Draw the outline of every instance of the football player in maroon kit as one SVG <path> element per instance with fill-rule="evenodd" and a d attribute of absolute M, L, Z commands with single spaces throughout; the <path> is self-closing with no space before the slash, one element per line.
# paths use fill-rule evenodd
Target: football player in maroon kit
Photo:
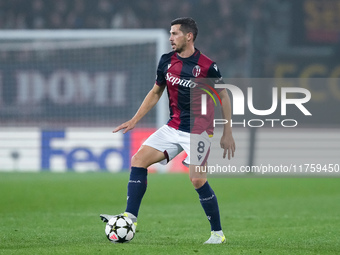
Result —
<path fill-rule="evenodd" d="M 125 133 L 134 128 L 138 122 L 154 107 L 159 100 L 166 87 L 169 99 L 170 118 L 167 124 L 161 127 L 146 140 L 131 160 L 131 166 L 130 179 L 128 185 L 128 194 L 127 206 L 123 215 L 130 217 L 136 225 L 139 208 L 147 186 L 147 168 L 154 163 L 167 163 L 184 150 L 188 156 L 183 163 L 189 167 L 189 177 L 198 194 L 200 202 L 211 225 L 211 236 L 204 244 L 216 244 L 225 243 L 226 239 L 221 226 L 219 209 L 216 195 L 208 183 L 205 171 L 199 173 L 195 170 L 197 166 L 204 167 L 207 163 L 213 130 L 212 124 L 214 115 L 210 114 L 201 119 L 192 120 L 190 90 L 197 85 L 192 79 L 203 78 L 212 78 L 216 81 L 221 81 L 222 77 L 215 63 L 195 48 L 194 44 L 198 31 L 196 22 L 191 18 L 184 17 L 175 19 L 171 22 L 170 41 L 173 51 L 162 56 L 157 69 L 156 82 L 145 98 L 137 112 L 130 120 L 117 127 L 113 132 L 117 132 L 121 130 Z M 234 156 L 235 145 L 230 124 L 231 114 L 231 106 L 228 94 L 225 89 L 221 89 L 217 91 L 220 98 L 223 117 L 229 121 L 224 127 L 222 136 L 220 140 L 220 145 L 223 150 L 223 159 L 227 155 L 229 159 Z M 101 214 L 100 218 L 106 223 L 113 215 Z M 195 147 L 196 141 L 198 147 L 195 153 L 190 153 L 190 145 Z"/>

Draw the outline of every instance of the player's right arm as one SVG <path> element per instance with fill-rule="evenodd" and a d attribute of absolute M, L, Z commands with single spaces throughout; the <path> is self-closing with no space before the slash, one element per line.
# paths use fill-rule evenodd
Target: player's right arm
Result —
<path fill-rule="evenodd" d="M 114 133 L 124 129 L 123 133 L 125 134 L 125 133 L 134 128 L 137 123 L 156 105 L 162 95 L 163 92 L 166 86 L 160 86 L 156 84 L 155 84 L 144 99 L 141 105 L 135 115 L 128 121 L 122 124 L 116 128 L 113 132 Z"/>

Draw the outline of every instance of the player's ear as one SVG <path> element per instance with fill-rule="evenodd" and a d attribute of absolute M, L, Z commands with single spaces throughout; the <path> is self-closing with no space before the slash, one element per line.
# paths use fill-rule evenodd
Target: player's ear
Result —
<path fill-rule="evenodd" d="M 193 33 L 192 32 L 188 32 L 186 35 L 187 37 L 188 42 L 189 41 L 193 41 Z"/>

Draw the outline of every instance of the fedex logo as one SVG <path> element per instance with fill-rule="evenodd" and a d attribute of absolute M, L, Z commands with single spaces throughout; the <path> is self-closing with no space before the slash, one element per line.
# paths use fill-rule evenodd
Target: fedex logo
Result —
<path fill-rule="evenodd" d="M 119 171 L 122 169 L 128 169 L 130 166 L 130 134 L 114 134 L 115 138 L 109 139 L 107 138 L 111 135 L 109 131 L 97 129 L 67 129 L 67 131 L 62 130 L 58 131 L 43 131 L 41 135 L 41 148 L 42 152 L 41 159 L 41 168 L 47 170 L 62 171 L 66 170 L 71 171 Z"/>

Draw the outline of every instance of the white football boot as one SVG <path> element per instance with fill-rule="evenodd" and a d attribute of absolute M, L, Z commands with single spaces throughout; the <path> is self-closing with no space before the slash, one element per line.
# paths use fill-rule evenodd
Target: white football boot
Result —
<path fill-rule="evenodd" d="M 224 235 L 222 230 L 220 231 L 211 231 L 211 235 L 209 239 L 205 242 L 203 243 L 206 244 L 219 244 L 226 243 L 226 239 Z"/>
<path fill-rule="evenodd" d="M 133 214 L 126 212 L 119 214 L 120 215 L 125 216 L 131 219 L 135 226 L 137 227 L 137 219 Z M 116 215 L 100 214 L 100 217 L 103 222 L 106 223 L 112 218 L 116 216 L 118 215 Z"/>

